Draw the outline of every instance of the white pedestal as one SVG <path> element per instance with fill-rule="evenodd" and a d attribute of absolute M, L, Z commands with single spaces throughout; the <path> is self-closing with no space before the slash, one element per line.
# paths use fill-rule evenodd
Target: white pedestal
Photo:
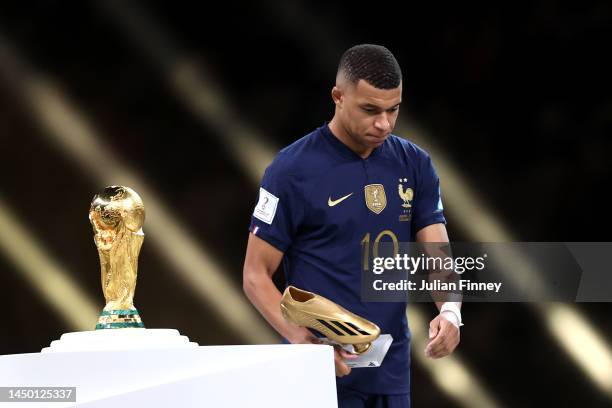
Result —
<path fill-rule="evenodd" d="M 27 386 L 56 387 L 76 387 L 77 403 L 63 403 L 55 402 L 43 404 L 24 403 L 19 406 L 61 407 L 66 406 L 93 407 L 233 407 L 337 407 L 333 353 L 331 346 L 317 345 L 262 345 L 258 346 L 219 346 L 101 351 L 51 352 L 0 356 L 0 386 L 23 387 Z M 0 403 L 0 406 L 15 407 L 14 403 Z"/>

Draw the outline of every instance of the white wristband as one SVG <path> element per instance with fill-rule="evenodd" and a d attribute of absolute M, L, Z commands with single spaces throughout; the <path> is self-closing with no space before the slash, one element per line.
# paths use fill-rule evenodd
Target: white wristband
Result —
<path fill-rule="evenodd" d="M 458 302 L 444 302 L 440 309 L 440 313 L 445 318 L 458 327 L 463 326 L 459 304 Z M 444 312 L 448 312 L 444 314 Z"/>

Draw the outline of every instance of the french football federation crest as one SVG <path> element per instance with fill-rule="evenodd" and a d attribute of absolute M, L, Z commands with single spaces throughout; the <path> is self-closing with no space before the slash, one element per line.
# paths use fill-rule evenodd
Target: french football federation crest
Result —
<path fill-rule="evenodd" d="M 400 182 L 398 186 L 398 192 L 400 197 L 403 201 L 402 207 L 406 208 L 410 208 L 411 206 L 411 202 L 413 199 L 414 195 L 413 190 L 409 187 L 404 190 L 402 185 L 401 182 L 402 181 L 400 178 Z M 405 178 L 404 181 L 408 181 Z"/>
<path fill-rule="evenodd" d="M 365 193 L 365 197 L 366 205 L 373 213 L 379 214 L 385 209 L 387 202 L 384 187 L 382 184 L 371 184 L 364 187 Z"/>

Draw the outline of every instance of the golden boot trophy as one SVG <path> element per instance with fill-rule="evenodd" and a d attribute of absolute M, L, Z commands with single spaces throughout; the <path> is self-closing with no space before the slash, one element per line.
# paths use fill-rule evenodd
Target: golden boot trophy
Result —
<path fill-rule="evenodd" d="M 99 318 L 95 329 L 136 328 L 144 327 L 138 312 L 133 304 L 133 299 L 136 285 L 139 253 L 144 239 L 144 234 L 142 228 L 145 217 L 145 210 L 142 200 L 134 190 L 123 186 L 110 186 L 94 196 L 89 213 L 89 218 L 94 230 L 94 240 L 99 254 L 101 270 L 101 282 L 106 304 Z"/>
<path fill-rule="evenodd" d="M 288 286 L 283 294 L 280 306 L 283 316 L 288 320 L 299 326 L 310 328 L 319 332 L 334 342 L 345 345 L 352 345 L 355 353 L 359 355 L 368 351 L 373 341 L 380 336 L 380 328 L 375 324 L 346 310 L 335 303 L 319 295 L 299 289 L 293 286 Z"/>

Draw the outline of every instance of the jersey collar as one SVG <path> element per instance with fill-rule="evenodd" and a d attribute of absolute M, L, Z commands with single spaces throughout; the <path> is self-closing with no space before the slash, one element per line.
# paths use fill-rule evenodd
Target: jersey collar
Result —
<path fill-rule="evenodd" d="M 329 127 L 329 123 L 327 120 L 320 129 L 321 133 L 323 134 L 324 138 L 328 140 L 337 151 L 346 156 L 352 159 L 357 159 L 365 161 L 378 156 L 382 153 L 384 147 L 387 143 L 387 140 L 380 146 L 374 149 L 370 155 L 365 159 L 358 155 L 342 142 L 334 135 Z"/>

